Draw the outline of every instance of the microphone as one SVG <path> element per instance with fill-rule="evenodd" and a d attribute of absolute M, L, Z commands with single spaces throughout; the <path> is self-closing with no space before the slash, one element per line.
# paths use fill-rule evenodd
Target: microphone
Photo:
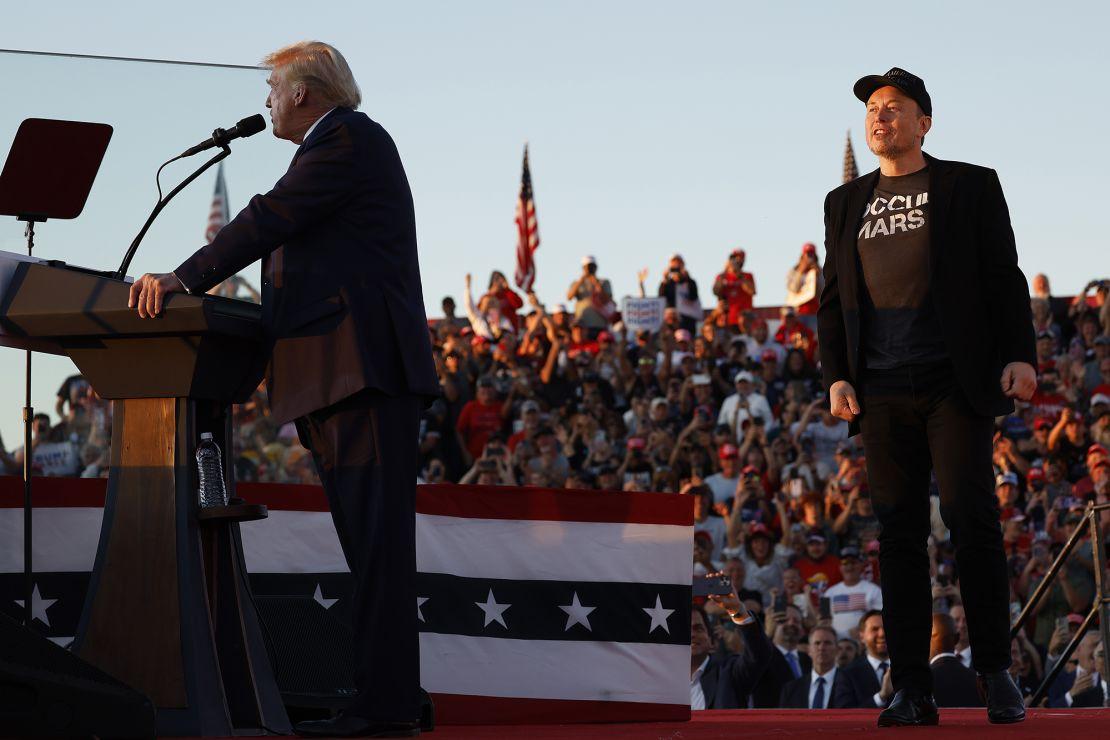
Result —
<path fill-rule="evenodd" d="M 264 130 L 265 122 L 262 114 L 256 114 L 240 121 L 229 130 L 218 128 L 214 130 L 212 137 L 184 151 L 178 158 L 183 158 L 191 156 L 208 149 L 218 146 L 223 147 L 230 141 L 237 138 L 246 138 Z"/>

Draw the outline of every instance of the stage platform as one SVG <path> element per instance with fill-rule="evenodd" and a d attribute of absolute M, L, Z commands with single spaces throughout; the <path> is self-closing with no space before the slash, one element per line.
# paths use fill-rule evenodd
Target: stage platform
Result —
<path fill-rule="evenodd" d="M 597 725 L 536 725 L 442 726 L 426 736 L 438 740 L 481 738 L 546 740 L 560 738 L 656 738 L 672 740 L 690 740 L 724 738 L 732 740 L 760 737 L 835 738 L 859 738 L 866 733 L 880 732 L 881 736 L 967 738 L 986 736 L 1014 738 L 1110 738 L 1110 709 L 1032 709 L 1025 722 L 1014 725 L 992 725 L 987 722 L 984 709 L 941 709 L 941 725 L 929 728 L 888 728 L 881 730 L 876 727 L 877 710 L 744 710 L 695 712 L 690 722 Z"/>

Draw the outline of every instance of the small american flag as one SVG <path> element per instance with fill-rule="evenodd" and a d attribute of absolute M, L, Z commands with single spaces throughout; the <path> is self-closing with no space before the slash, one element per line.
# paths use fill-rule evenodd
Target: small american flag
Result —
<path fill-rule="evenodd" d="M 521 189 L 516 205 L 515 219 L 518 235 L 517 241 L 515 281 L 517 286 L 527 292 L 532 290 L 535 277 L 534 253 L 540 243 L 528 156 L 528 148 L 526 144 L 524 150 Z"/>
<path fill-rule="evenodd" d="M 851 141 L 849 129 L 846 139 L 846 147 L 844 155 L 843 178 L 843 183 L 847 183 L 858 178 L 859 173 Z"/>
<path fill-rule="evenodd" d="M 230 220 L 226 185 L 224 177 L 223 163 L 221 162 L 218 168 L 216 182 L 205 235 L 207 242 L 211 243 L 219 232 Z"/>
<path fill-rule="evenodd" d="M 838 594 L 831 598 L 831 609 L 833 613 L 861 611 L 867 611 L 867 602 L 866 595 L 860 591 L 848 594 Z"/>

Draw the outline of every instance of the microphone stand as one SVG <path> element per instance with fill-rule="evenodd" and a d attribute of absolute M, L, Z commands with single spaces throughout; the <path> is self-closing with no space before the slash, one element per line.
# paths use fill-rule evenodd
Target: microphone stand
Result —
<path fill-rule="evenodd" d="M 155 219 L 172 198 L 209 168 L 224 159 L 231 154 L 230 148 L 225 143 L 220 145 L 221 152 L 209 160 L 185 179 L 158 202 L 130 246 L 120 266 L 114 275 L 118 279 L 124 279 L 131 262 L 142 240 Z M 166 165 L 182 157 L 179 156 L 169 160 Z"/>

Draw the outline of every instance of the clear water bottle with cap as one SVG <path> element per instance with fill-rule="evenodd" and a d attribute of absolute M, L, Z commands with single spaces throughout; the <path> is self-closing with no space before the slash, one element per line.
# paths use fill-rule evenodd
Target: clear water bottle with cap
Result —
<path fill-rule="evenodd" d="M 206 507 L 227 506 L 228 498 L 223 473 L 222 457 L 220 449 L 214 441 L 212 433 L 206 432 L 201 434 L 201 441 L 197 448 L 196 455 L 199 479 L 199 507 Z"/>

